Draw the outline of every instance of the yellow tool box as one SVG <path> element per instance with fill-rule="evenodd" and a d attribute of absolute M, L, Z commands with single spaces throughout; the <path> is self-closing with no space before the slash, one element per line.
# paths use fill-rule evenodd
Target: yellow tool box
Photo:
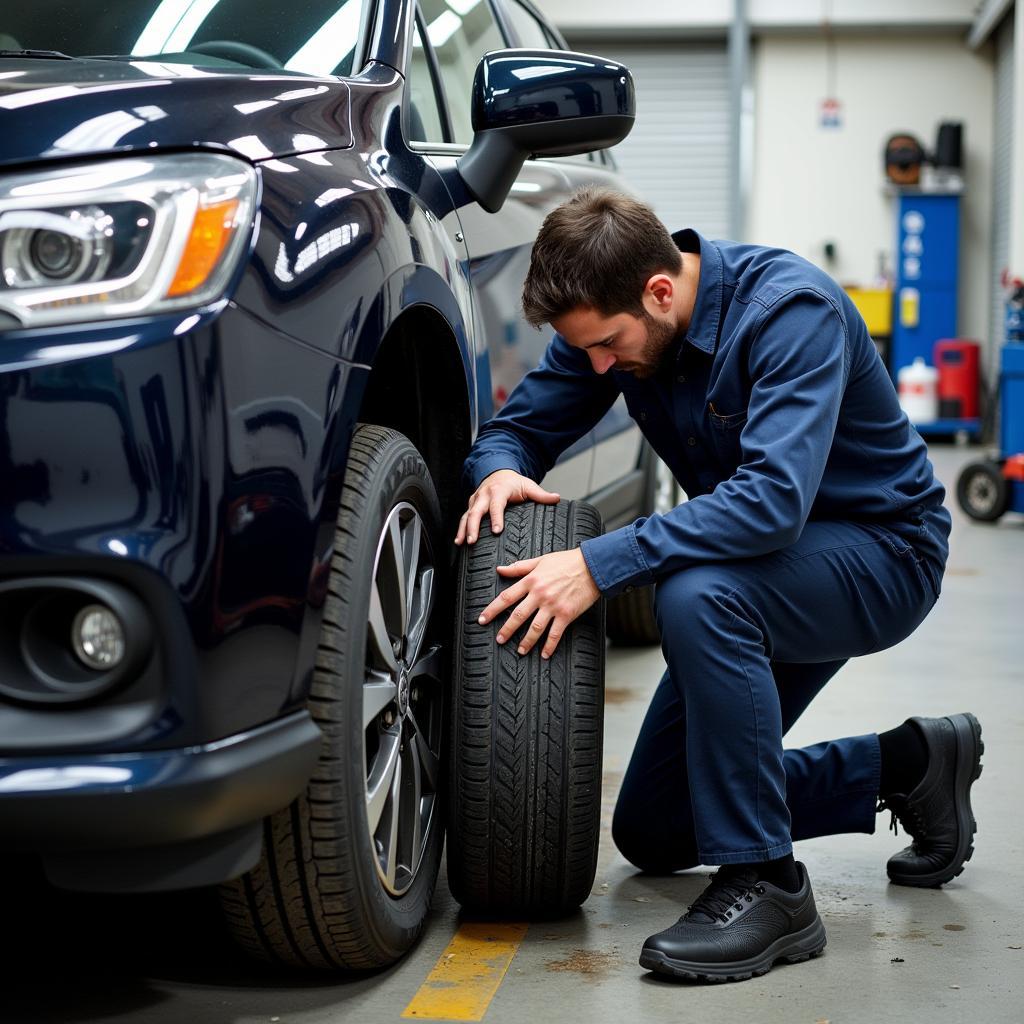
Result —
<path fill-rule="evenodd" d="M 892 331 L 892 290 L 887 288 L 865 288 L 847 287 L 845 290 L 864 319 L 870 335 L 874 337 L 888 337 Z"/>

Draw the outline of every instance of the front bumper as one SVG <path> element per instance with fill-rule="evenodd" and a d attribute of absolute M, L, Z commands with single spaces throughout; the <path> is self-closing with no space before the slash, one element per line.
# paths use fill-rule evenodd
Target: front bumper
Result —
<path fill-rule="evenodd" d="M 305 710 L 251 730 L 211 743 L 184 749 L 81 757 L 0 759 L 0 829 L 6 849 L 52 852 L 133 849 L 176 843 L 210 836 L 258 821 L 291 802 L 305 787 L 317 762 L 324 736 Z"/>
<path fill-rule="evenodd" d="M 63 329 L 0 332 L 0 584 L 14 586 L 28 578 L 56 577 L 116 585 L 140 600 L 152 625 L 152 656 L 110 688 L 74 704 L 40 706 L 2 662 L 22 658 L 20 630 L 0 628 L 0 696 L 0 757 L 55 757 L 186 748 L 219 737 L 240 734 L 304 705 L 312 673 L 344 454 L 341 440 L 350 436 L 352 411 L 345 405 L 351 367 L 293 340 L 231 304 L 194 325 L 161 318 Z"/>

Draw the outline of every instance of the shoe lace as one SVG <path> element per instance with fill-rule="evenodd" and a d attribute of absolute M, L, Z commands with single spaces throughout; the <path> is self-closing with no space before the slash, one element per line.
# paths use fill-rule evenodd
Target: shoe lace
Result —
<path fill-rule="evenodd" d="M 899 832 L 897 821 L 903 824 L 904 831 L 915 839 L 922 839 L 925 835 L 925 824 L 919 807 L 910 803 L 904 794 L 891 794 L 879 798 L 876 808 L 876 813 L 888 811 L 891 815 L 889 828 L 898 836 Z"/>
<path fill-rule="evenodd" d="M 687 917 L 702 914 L 712 920 L 728 921 L 732 910 L 742 910 L 744 900 L 748 903 L 753 901 L 752 893 L 763 895 L 766 891 L 752 874 L 724 875 L 719 872 L 710 876 L 711 882 L 687 910 Z"/>

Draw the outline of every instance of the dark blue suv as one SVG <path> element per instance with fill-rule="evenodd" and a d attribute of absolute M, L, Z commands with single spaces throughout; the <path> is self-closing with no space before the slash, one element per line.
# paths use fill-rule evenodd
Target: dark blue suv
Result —
<path fill-rule="evenodd" d="M 440 802 L 451 635 L 452 537 L 464 500 L 459 471 L 477 430 L 538 358 L 546 339 L 523 323 L 517 304 L 533 238 L 545 214 L 581 183 L 620 184 L 605 150 L 629 132 L 634 104 L 630 74 L 615 62 L 572 53 L 529 3 L 511 0 L 31 0 L 0 13 L 0 831 L 4 847 L 40 855 L 48 877 L 61 888 L 126 892 L 219 884 L 230 928 L 255 955 L 309 967 L 372 967 L 394 961 L 419 934 L 437 875 L 444 833 Z M 569 496 L 590 496 L 614 527 L 649 505 L 656 479 L 621 405 L 565 455 L 547 482 Z"/>

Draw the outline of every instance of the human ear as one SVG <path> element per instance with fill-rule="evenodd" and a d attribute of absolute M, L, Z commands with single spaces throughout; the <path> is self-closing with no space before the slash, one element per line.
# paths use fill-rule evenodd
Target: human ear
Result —
<path fill-rule="evenodd" d="M 656 310 L 663 313 L 668 312 L 672 306 L 674 291 L 674 283 L 670 275 L 660 273 L 652 276 L 647 282 L 644 292 L 644 299 L 652 302 Z"/>

